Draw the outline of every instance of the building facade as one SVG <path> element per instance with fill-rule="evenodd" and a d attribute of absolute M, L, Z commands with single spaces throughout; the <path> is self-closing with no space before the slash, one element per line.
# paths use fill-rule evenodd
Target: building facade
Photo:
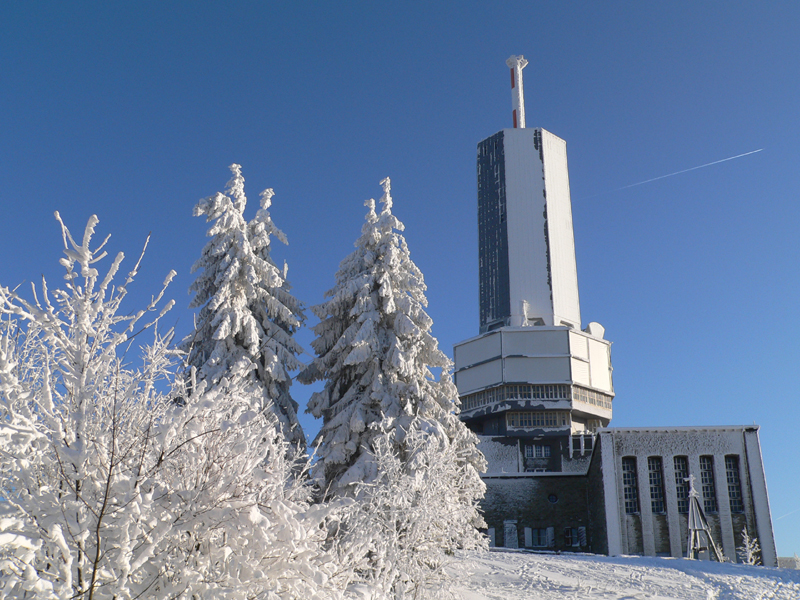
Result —
<path fill-rule="evenodd" d="M 506 62 L 511 70 L 513 128 L 502 130 L 477 144 L 480 334 L 454 346 L 455 379 L 462 405 L 461 419 L 478 435 L 489 466 L 484 478 L 488 488 L 483 507 L 493 545 L 590 551 L 612 554 L 682 556 L 686 553 L 689 477 L 694 476 L 716 544 L 733 560 L 743 527 L 760 539 L 764 564 L 777 564 L 757 427 L 736 427 L 609 429 L 614 397 L 610 345 L 602 326 L 592 321 L 582 330 L 565 141 L 543 129 L 526 129 L 522 85 L 523 57 L 512 57 Z"/>
<path fill-rule="evenodd" d="M 744 529 L 759 539 L 763 564 L 775 566 L 777 562 L 766 484 L 757 425 L 733 427 L 621 428 L 601 430 L 598 435 L 597 454 L 589 470 L 599 470 L 604 488 L 592 500 L 598 513 L 605 513 L 605 527 L 596 529 L 597 546 L 610 554 L 637 554 L 686 557 L 688 534 L 688 479 L 692 478 L 714 540 L 725 556 L 733 559 L 742 543 L 741 536 Z"/>

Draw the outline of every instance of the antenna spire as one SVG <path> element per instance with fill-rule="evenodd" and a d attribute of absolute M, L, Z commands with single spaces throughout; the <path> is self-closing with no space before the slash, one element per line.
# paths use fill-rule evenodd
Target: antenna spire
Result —
<path fill-rule="evenodd" d="M 521 55 L 513 55 L 505 62 L 511 71 L 512 105 L 513 128 L 525 128 L 525 113 L 522 74 L 522 70 L 529 62 Z"/>

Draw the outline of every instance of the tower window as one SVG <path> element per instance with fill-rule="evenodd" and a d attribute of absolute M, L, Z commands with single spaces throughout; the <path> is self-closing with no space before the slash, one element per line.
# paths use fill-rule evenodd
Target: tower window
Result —
<path fill-rule="evenodd" d="M 678 512 L 684 514 L 688 513 L 689 507 L 689 483 L 685 480 L 689 478 L 688 459 L 686 456 L 674 456 L 674 465 L 676 492 L 677 498 Z"/>
<path fill-rule="evenodd" d="M 611 410 L 613 398 L 609 395 L 599 392 L 578 386 L 573 386 L 572 396 L 573 400 L 597 406 Z"/>
<path fill-rule="evenodd" d="M 622 463 L 623 485 L 623 493 L 625 509 L 626 514 L 634 514 L 639 513 L 638 488 L 637 485 L 636 457 L 622 457 Z"/>
<path fill-rule="evenodd" d="M 706 513 L 716 513 L 718 510 L 717 506 L 715 484 L 714 479 L 713 456 L 700 456 L 700 470 L 702 491 L 703 503 L 703 508 Z"/>
<path fill-rule="evenodd" d="M 739 465 L 739 455 L 730 455 L 725 457 L 726 475 L 731 513 L 743 513 L 744 509 L 742 500 L 742 496 Z"/>
<path fill-rule="evenodd" d="M 568 425 L 567 419 L 568 415 L 568 411 L 527 411 L 525 412 L 510 412 L 506 413 L 506 423 L 508 428 L 548 428 L 563 427 Z"/>
<path fill-rule="evenodd" d="M 461 399 L 463 410 L 469 410 L 495 402 L 507 400 L 528 400 L 532 399 L 547 400 L 552 399 L 556 400 L 569 399 L 571 393 L 569 385 L 557 384 L 510 384 L 512 385 L 499 386 L 464 396 Z M 565 419 L 562 425 L 567 425 L 566 418 L 569 412 L 564 412 Z M 500 322 L 500 326 L 504 323 Z"/>
<path fill-rule="evenodd" d="M 551 455 L 551 446 L 547 445 L 534 444 L 532 445 L 526 445 L 526 458 L 549 458 Z"/>
<path fill-rule="evenodd" d="M 662 461 L 660 457 L 648 457 L 648 471 L 651 505 L 652 513 L 661 514 L 665 513 L 665 497 L 663 481 Z"/>

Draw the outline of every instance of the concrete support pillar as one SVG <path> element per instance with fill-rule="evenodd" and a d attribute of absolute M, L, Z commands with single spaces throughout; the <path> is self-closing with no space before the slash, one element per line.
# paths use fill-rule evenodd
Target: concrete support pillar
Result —
<path fill-rule="evenodd" d="M 637 467 L 637 478 L 641 519 L 642 534 L 643 542 L 643 553 L 647 556 L 655 556 L 655 550 L 654 529 L 650 491 L 647 455 L 636 455 Z"/>
<path fill-rule="evenodd" d="M 713 459 L 715 482 L 720 523 L 721 537 L 723 546 L 722 550 L 725 556 L 735 562 L 736 560 L 736 552 L 727 482 L 724 455 L 714 455 Z"/>
<path fill-rule="evenodd" d="M 757 535 L 761 549 L 762 561 L 765 566 L 777 566 L 777 553 L 773 533 L 767 487 L 758 434 L 758 430 L 754 429 L 744 432 L 746 456 L 751 479 L 754 511 L 756 522 Z"/>
<path fill-rule="evenodd" d="M 601 442 L 601 453 L 603 474 L 602 475 L 606 517 L 606 523 L 608 546 L 608 552 L 610 556 L 617 556 L 624 553 L 622 541 L 622 513 L 623 507 L 620 506 L 618 490 L 618 483 L 616 459 L 613 446 L 613 436 L 609 434 L 600 434 L 603 438 Z"/>
<path fill-rule="evenodd" d="M 664 481 L 669 532 L 670 550 L 670 555 L 675 558 L 679 558 L 683 556 L 680 523 L 674 465 L 674 456 L 663 456 Z"/>

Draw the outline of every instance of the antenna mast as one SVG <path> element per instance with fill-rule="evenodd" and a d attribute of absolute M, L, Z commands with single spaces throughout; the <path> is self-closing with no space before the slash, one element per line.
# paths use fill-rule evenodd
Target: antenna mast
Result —
<path fill-rule="evenodd" d="M 506 62 L 511 72 L 512 104 L 512 116 L 514 128 L 526 128 L 522 74 L 522 70 L 529 62 L 521 55 L 512 55 Z"/>

